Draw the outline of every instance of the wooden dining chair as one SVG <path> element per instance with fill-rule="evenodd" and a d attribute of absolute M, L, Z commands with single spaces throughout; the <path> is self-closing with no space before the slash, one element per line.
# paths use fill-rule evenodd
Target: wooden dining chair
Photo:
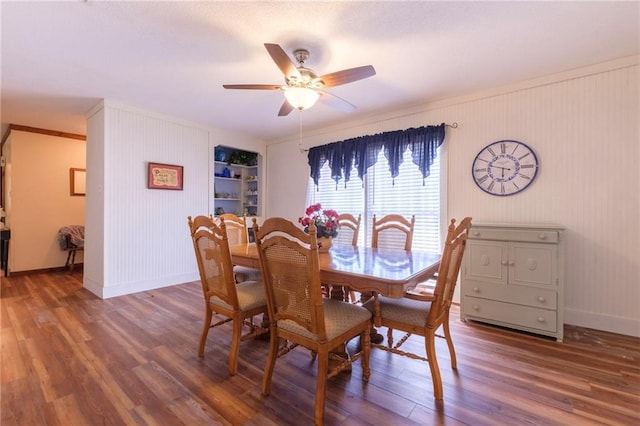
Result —
<path fill-rule="evenodd" d="M 229 246 L 248 244 L 248 230 L 245 216 L 240 217 L 232 213 L 224 213 L 217 216 L 215 219 L 217 224 L 222 218 L 224 221 L 226 226 Z M 258 281 L 262 280 L 262 275 L 260 270 L 243 266 L 234 265 L 234 274 L 236 282 L 251 281 Z"/>
<path fill-rule="evenodd" d="M 356 247 L 358 244 L 359 233 L 361 221 L 361 214 L 357 215 L 357 219 L 354 215 L 348 213 L 344 213 L 337 216 L 338 229 L 338 234 L 333 241 L 342 244 L 348 244 Z"/>
<path fill-rule="evenodd" d="M 205 304 L 205 319 L 199 343 L 198 356 L 203 357 L 207 337 L 209 329 L 233 321 L 233 327 L 230 353 L 228 363 L 228 370 L 231 375 L 237 374 L 240 341 L 254 337 L 267 331 L 253 324 L 253 317 L 267 312 L 266 296 L 262 282 L 254 281 L 235 282 L 229 247 L 225 221 L 221 218 L 218 226 L 210 216 L 198 216 L 194 218 L 188 216 L 188 222 L 196 257 Z M 225 319 L 212 324 L 213 313 L 226 317 Z M 248 334 L 242 336 L 243 326 L 248 326 L 250 330 Z"/>
<path fill-rule="evenodd" d="M 453 343 L 451 339 L 449 325 L 449 312 L 463 257 L 471 221 L 471 217 L 466 217 L 455 227 L 455 219 L 451 220 L 433 293 L 408 292 L 404 298 L 389 298 L 382 296 L 373 296 L 378 299 L 380 318 L 380 324 L 389 328 L 389 330 L 398 329 L 406 333 L 394 346 L 391 331 L 388 335 L 387 345 L 374 345 L 379 348 L 415 359 L 425 360 L 429 363 L 433 382 L 434 394 L 435 399 L 440 401 L 443 397 L 442 382 L 436 354 L 435 337 L 441 337 L 446 339 L 451 357 L 451 365 L 453 369 L 457 369 L 457 363 Z M 426 357 L 398 349 L 412 334 L 423 336 L 425 340 Z M 367 302 L 364 306 L 373 311 L 375 308 L 375 299 Z M 435 333 L 442 326 L 444 337 Z"/>
<path fill-rule="evenodd" d="M 357 215 L 357 219 L 354 215 L 348 213 L 344 213 L 337 216 L 338 230 L 338 235 L 333 238 L 334 243 L 357 246 L 361 221 L 361 214 Z M 334 293 L 341 295 L 346 300 L 348 300 L 352 303 L 356 303 L 357 301 L 355 292 L 342 286 L 334 287 L 330 284 L 323 283 L 322 287 L 325 296 L 330 297 Z"/>
<path fill-rule="evenodd" d="M 372 241 L 371 246 L 374 248 L 400 248 L 406 251 L 411 251 L 412 245 L 415 222 L 415 215 L 412 215 L 410 220 L 399 214 L 389 214 L 378 220 L 375 214 L 373 217 L 372 226 Z"/>
<path fill-rule="evenodd" d="M 364 382 L 368 381 L 370 374 L 369 364 L 371 313 L 363 307 L 338 300 L 322 297 L 320 285 L 320 269 L 315 225 L 310 224 L 308 234 L 285 218 L 269 218 L 259 227 L 254 219 L 256 244 L 264 276 L 270 325 L 270 347 L 263 378 L 262 395 L 269 395 L 276 359 L 298 345 L 307 348 L 317 355 L 317 379 L 314 418 L 317 425 L 323 424 L 326 387 L 327 379 L 350 367 L 353 361 L 361 359 Z M 329 371 L 329 355 L 331 350 L 344 347 L 345 343 L 357 336 L 361 337 L 361 350 L 345 359 L 340 359 L 334 368 Z M 288 342 L 282 349 L 279 344 L 281 340 Z"/>

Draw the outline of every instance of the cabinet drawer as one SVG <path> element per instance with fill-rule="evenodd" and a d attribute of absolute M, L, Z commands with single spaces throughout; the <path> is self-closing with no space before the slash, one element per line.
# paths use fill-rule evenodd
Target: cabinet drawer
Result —
<path fill-rule="evenodd" d="M 470 296 L 476 298 L 490 299 L 510 303 L 551 310 L 557 310 L 557 291 L 540 288 L 510 285 L 501 285 L 485 282 L 471 281 L 467 281 L 462 287 L 463 296 Z"/>
<path fill-rule="evenodd" d="M 555 333 L 557 330 L 557 314 L 555 310 L 549 310 L 496 301 L 464 296 L 463 305 L 464 316 L 475 318 L 489 320 L 486 322 L 492 322 L 507 326 L 518 326 L 528 329 L 532 329 Z"/>
<path fill-rule="evenodd" d="M 472 227 L 469 234 L 469 239 L 483 239 L 507 241 L 537 242 L 542 243 L 558 243 L 559 235 L 557 231 L 545 230 L 530 230 L 510 229 L 476 228 Z"/>

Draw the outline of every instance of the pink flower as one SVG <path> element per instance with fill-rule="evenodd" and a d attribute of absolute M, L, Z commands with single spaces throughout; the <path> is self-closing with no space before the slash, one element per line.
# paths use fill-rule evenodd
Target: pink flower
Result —
<path fill-rule="evenodd" d="M 332 209 L 322 209 L 321 203 L 316 203 L 307 207 L 305 211 L 305 217 L 301 217 L 297 220 L 304 228 L 304 232 L 308 232 L 310 223 L 313 222 L 316 227 L 317 233 L 317 237 L 335 237 L 338 233 L 338 225 L 337 221 L 338 213 Z"/>

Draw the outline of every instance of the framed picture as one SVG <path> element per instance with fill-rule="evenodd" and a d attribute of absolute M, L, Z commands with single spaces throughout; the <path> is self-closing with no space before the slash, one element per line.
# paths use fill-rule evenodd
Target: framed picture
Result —
<path fill-rule="evenodd" d="M 86 169 L 78 168 L 70 168 L 70 196 L 86 196 Z"/>
<path fill-rule="evenodd" d="M 154 189 L 183 190 L 183 166 L 149 162 L 148 165 L 148 189 Z"/>

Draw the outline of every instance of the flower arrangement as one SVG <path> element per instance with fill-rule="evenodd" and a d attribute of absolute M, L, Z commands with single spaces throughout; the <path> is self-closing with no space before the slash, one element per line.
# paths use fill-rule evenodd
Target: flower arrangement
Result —
<path fill-rule="evenodd" d="M 305 216 L 298 219 L 299 223 L 304 227 L 304 232 L 308 232 L 310 223 L 314 222 L 317 232 L 317 237 L 320 238 L 324 237 L 331 238 L 338 236 L 338 224 L 337 220 L 338 214 L 335 210 L 329 209 L 322 209 L 321 204 L 317 203 L 307 207 L 305 211 Z"/>

